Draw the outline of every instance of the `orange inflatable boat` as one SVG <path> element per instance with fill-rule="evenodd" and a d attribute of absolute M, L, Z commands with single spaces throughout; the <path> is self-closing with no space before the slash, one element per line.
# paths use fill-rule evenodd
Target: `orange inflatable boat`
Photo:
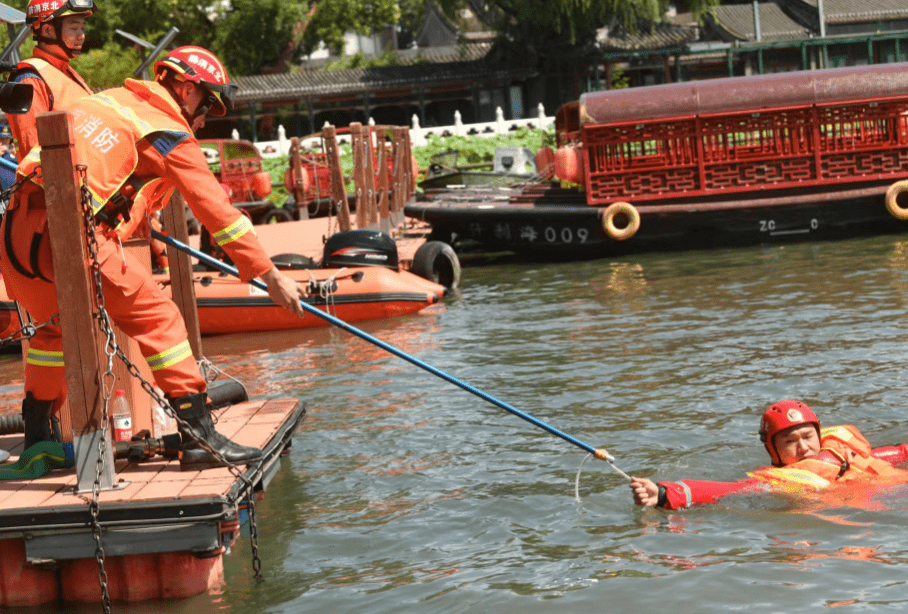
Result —
<path fill-rule="evenodd" d="M 282 271 L 288 276 L 297 281 L 308 285 L 309 295 L 307 303 L 344 321 L 351 322 L 410 314 L 440 301 L 445 295 L 445 287 L 405 271 L 396 271 L 382 267 L 352 267 L 336 269 L 311 269 Z M 233 278 L 215 273 L 195 273 L 194 277 L 200 324 L 201 334 L 214 334 L 284 330 L 324 326 L 330 324 L 325 320 L 307 312 L 303 319 L 274 304 L 265 292 Z"/>
<path fill-rule="evenodd" d="M 307 303 L 344 321 L 351 322 L 410 314 L 437 303 L 444 297 L 446 289 L 440 285 L 406 271 L 397 271 L 383 267 L 350 267 L 348 268 L 284 270 L 285 275 L 308 285 L 310 297 L 305 299 Z M 311 313 L 300 318 L 275 305 L 264 292 L 238 280 L 215 272 L 193 273 L 202 335 L 283 330 L 325 326 L 329 323 Z M 9 300 L 4 285 L 0 283 L 0 340 L 5 339 L 21 328 L 14 302 Z M 155 274 L 155 278 L 166 291 L 170 277 Z"/>

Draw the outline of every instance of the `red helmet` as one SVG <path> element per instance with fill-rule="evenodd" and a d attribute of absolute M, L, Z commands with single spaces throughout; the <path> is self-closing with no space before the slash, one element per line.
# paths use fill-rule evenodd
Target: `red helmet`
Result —
<path fill-rule="evenodd" d="M 29 0 L 26 12 L 26 24 L 37 30 L 42 24 L 64 16 L 75 15 L 90 16 L 97 8 L 93 0 Z"/>
<path fill-rule="evenodd" d="M 759 434 L 772 460 L 773 465 L 780 466 L 782 462 L 775 446 L 774 437 L 777 433 L 787 428 L 804 424 L 811 424 L 815 426 L 819 438 L 821 428 L 819 420 L 809 406 L 799 401 L 793 400 L 785 400 L 776 403 L 769 407 L 763 414 L 760 426 Z"/>
<path fill-rule="evenodd" d="M 211 98 L 208 102 L 208 111 L 211 115 L 222 116 L 233 109 L 235 94 L 238 88 L 230 84 L 226 69 L 217 57 L 209 51 L 203 48 L 195 46 L 183 46 L 169 52 L 154 65 L 155 75 L 159 76 L 165 69 L 170 69 L 186 80 L 196 83 L 204 87 L 209 91 Z"/>

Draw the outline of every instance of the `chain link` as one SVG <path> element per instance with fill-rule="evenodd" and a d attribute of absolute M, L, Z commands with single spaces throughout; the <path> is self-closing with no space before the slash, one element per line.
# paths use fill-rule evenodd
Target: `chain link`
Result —
<path fill-rule="evenodd" d="M 90 194 L 84 180 L 86 166 L 76 165 L 82 179 L 81 191 L 83 212 L 86 222 L 91 271 L 94 283 L 97 312 L 96 317 L 99 329 L 106 336 L 105 351 L 108 360 L 103 385 L 104 404 L 103 419 L 106 425 L 108 418 L 108 402 L 111 395 L 115 378 L 113 371 L 113 356 L 117 356 L 125 366 L 129 374 L 139 382 L 143 390 L 173 419 L 184 433 L 192 430 L 189 424 L 178 415 L 168 400 L 155 388 L 154 384 L 144 379 L 139 369 L 130 359 L 116 341 L 114 330 L 105 307 L 101 271 L 98 259 L 98 245 Z M 260 477 L 260 470 L 255 473 L 253 481 L 243 473 L 237 465 L 229 462 L 203 438 L 196 437 L 200 446 L 215 457 L 222 465 L 226 466 L 232 475 L 244 483 L 249 502 L 250 532 L 253 558 L 252 565 L 255 577 L 260 578 L 261 561 L 258 555 L 257 540 L 258 533 L 255 518 L 255 502 L 254 489 L 255 483 Z M 99 564 L 103 575 L 103 551 L 97 539 L 98 547 L 102 554 Z M 105 442 L 107 427 L 100 440 Z M 106 587 L 102 582 L 102 593 L 106 593 Z M 100 473 L 95 485 L 99 486 Z"/>
<path fill-rule="evenodd" d="M 33 324 L 29 322 L 21 326 L 21 328 L 4 338 L 0 339 L 0 347 L 4 347 L 16 343 L 20 343 L 24 340 L 30 339 L 35 336 L 38 330 L 50 325 L 59 326 L 59 314 L 55 314 L 48 321 L 38 325 Z"/>
<path fill-rule="evenodd" d="M 106 369 L 102 377 L 102 417 L 95 476 L 89 508 L 92 518 L 92 531 L 96 544 L 96 558 L 99 569 L 99 580 L 102 596 L 102 607 L 105 614 L 110 613 L 110 601 L 108 585 L 108 578 L 105 567 L 105 555 L 102 543 L 102 526 L 100 520 L 100 505 L 99 501 L 104 464 L 107 451 L 107 439 L 109 432 L 109 401 L 116 378 L 113 372 L 113 358 L 117 344 L 107 317 L 101 283 L 100 264 L 98 258 L 98 245 L 95 233 L 94 217 L 84 180 L 86 167 L 78 164 L 77 170 L 82 180 L 81 188 L 83 215 L 86 222 L 87 243 L 90 255 L 89 265 L 95 288 L 95 298 L 99 328 L 106 337 L 104 351 L 107 358 Z"/>

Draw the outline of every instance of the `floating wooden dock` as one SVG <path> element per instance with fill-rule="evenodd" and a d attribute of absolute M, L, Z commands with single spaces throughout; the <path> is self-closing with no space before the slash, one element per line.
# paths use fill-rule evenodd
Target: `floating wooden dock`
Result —
<path fill-rule="evenodd" d="M 99 520 L 104 530 L 101 538 L 111 599 L 130 601 L 161 598 L 182 598 L 206 592 L 222 582 L 223 556 L 239 535 L 238 509 L 243 503 L 245 483 L 226 468 L 182 472 L 178 459 L 157 458 L 132 464 L 125 459 L 115 462 L 116 488 L 101 491 Z M 37 480 L 0 481 L 0 606 L 33 606 L 56 601 L 99 602 L 100 598 L 95 540 L 91 531 L 90 492 L 76 493 L 76 469 L 58 469 Z M 283 399 L 242 403 L 216 412 L 218 431 L 240 444 L 263 448 L 264 460 L 245 468 L 243 475 L 254 484 L 255 493 L 263 492 L 280 467 L 280 460 L 305 412 L 298 400 Z M 11 452 L 14 461 L 22 451 L 22 434 L 0 436 L 0 448 Z"/>
<path fill-rule="evenodd" d="M 132 409 L 134 432 L 152 428 L 151 399 L 135 376 L 117 359 L 112 374 L 103 367 L 105 336 L 98 330 L 92 299 L 95 290 L 86 272 L 87 242 L 74 157 L 74 139 L 67 112 L 41 113 L 38 122 L 45 190 L 55 196 L 47 199 L 48 225 L 53 252 L 61 326 L 69 397 L 59 416 L 64 445 L 72 445 L 75 468 L 56 469 L 37 479 L 0 481 L 0 608 L 37 605 L 57 601 L 100 602 L 188 597 L 206 592 L 222 581 L 224 555 L 239 535 L 242 507 L 254 505 L 280 467 L 280 460 L 306 410 L 297 398 L 239 403 L 216 412 L 217 431 L 238 443 L 263 449 L 263 459 L 248 465 L 181 472 L 179 459 L 160 456 L 113 461 L 114 441 L 104 427 L 103 414 L 113 374 L 117 388 L 124 389 Z M 170 254 L 172 294 L 185 319 L 195 359 L 203 359 L 189 257 L 172 249 Z M 165 211 L 165 228 L 180 240 L 187 240 L 183 201 L 178 195 Z M 152 375 L 135 342 L 114 330 L 119 346 L 146 383 Z M 0 448 L 11 452 L 14 461 L 24 451 L 22 434 L 0 436 Z M 149 267 L 148 242 L 137 241 L 126 247 Z"/>

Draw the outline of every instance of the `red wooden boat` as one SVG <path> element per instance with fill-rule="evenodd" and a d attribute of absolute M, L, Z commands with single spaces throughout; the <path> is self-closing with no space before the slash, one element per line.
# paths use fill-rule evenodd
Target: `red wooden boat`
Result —
<path fill-rule="evenodd" d="M 560 109 L 556 116 L 557 153 L 547 149 L 546 159 L 554 159 L 557 182 L 533 185 L 506 195 L 460 191 L 426 202 L 408 203 L 404 212 L 433 226 L 429 240 L 448 242 L 459 250 L 478 244 L 483 251 L 507 251 L 543 259 L 576 259 L 650 250 L 682 249 L 842 238 L 871 234 L 906 232 L 908 223 L 908 64 L 900 63 L 720 79 L 589 93 Z"/>

